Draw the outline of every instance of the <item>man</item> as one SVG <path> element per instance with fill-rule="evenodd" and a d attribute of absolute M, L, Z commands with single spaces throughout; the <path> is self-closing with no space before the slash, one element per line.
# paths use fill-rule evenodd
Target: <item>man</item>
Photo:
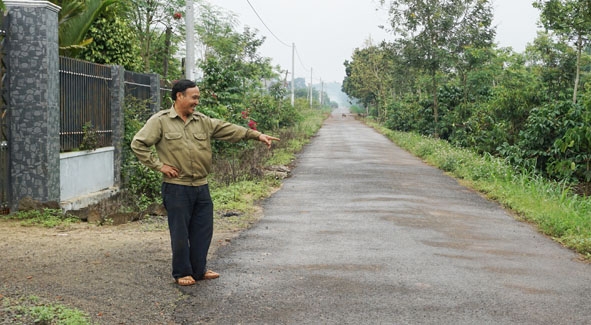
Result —
<path fill-rule="evenodd" d="M 206 260 L 213 233 L 213 206 L 207 182 L 207 176 L 210 171 L 212 161 L 211 140 L 215 139 L 232 142 L 253 139 L 263 142 L 270 148 L 273 142 L 280 139 L 244 127 L 208 117 L 194 110 L 200 100 L 200 92 L 195 83 L 189 80 L 180 80 L 173 86 L 171 96 L 174 101 L 171 109 L 161 111 L 153 115 L 135 136 L 131 144 L 131 148 L 141 163 L 154 170 L 159 171 L 163 174 L 162 194 L 164 205 L 167 211 L 172 250 L 172 274 L 177 284 L 184 286 L 195 284 L 196 280 L 217 278 L 220 274 L 206 269 Z M 151 146 L 156 148 L 157 155 L 152 155 Z"/>

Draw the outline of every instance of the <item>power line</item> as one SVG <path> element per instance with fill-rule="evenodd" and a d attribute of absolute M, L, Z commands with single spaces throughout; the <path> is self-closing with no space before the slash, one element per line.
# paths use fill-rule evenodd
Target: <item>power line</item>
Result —
<path fill-rule="evenodd" d="M 281 43 L 282 44 L 288 47 L 290 47 L 292 46 L 284 42 L 275 35 L 272 31 L 266 24 L 256 10 L 249 0 L 246 0 L 249 5 L 261 22 L 267 29 L 275 39 Z"/>
<path fill-rule="evenodd" d="M 297 47 L 295 47 L 296 57 L 297 55 L 300 64 L 306 71 L 309 70 L 302 61 L 302 60 L 299 53 L 297 49 Z"/>
<path fill-rule="evenodd" d="M 273 33 L 273 32 L 267 25 L 251 3 L 250 0 L 246 0 L 249 5 L 255 14 L 261 22 L 270 33 L 278 42 L 287 47 L 292 47 L 292 45 L 290 45 L 283 41 L 277 36 Z M 303 62 L 299 53 L 297 49 L 294 44 L 296 54 L 298 58 L 300 64 L 305 71 L 309 70 Z M 295 74 L 295 70 L 291 73 Z"/>

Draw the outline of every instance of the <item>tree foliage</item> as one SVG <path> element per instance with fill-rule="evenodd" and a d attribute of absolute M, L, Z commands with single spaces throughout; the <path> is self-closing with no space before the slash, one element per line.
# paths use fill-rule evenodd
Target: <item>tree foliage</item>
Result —
<path fill-rule="evenodd" d="M 581 57 L 583 49 L 589 42 L 589 36 L 591 32 L 591 2 L 587 0 L 537 0 L 533 5 L 541 10 L 541 22 L 545 28 L 553 31 L 557 34 L 575 43 L 577 56 L 576 72 L 572 99 L 576 104 L 580 77 Z"/>
<path fill-rule="evenodd" d="M 492 18 L 492 7 L 488 0 L 467 0 L 463 1 L 451 0 L 390 0 L 390 20 L 393 31 L 404 38 L 412 49 L 414 58 L 412 62 L 416 68 L 423 70 L 430 79 L 429 90 L 432 101 L 433 123 L 434 135 L 438 137 L 439 121 L 439 106 L 438 89 L 444 72 L 464 57 L 464 53 L 468 44 L 478 47 L 490 47 L 495 34 L 491 26 Z M 379 1 L 384 4 L 386 0 Z"/>
<path fill-rule="evenodd" d="M 540 31 L 523 53 L 516 53 L 510 48 L 499 48 L 492 43 L 495 33 L 492 21 L 491 0 L 462 1 L 452 0 L 382 0 L 389 5 L 391 30 L 398 37 L 395 41 L 377 46 L 368 44 L 363 48 L 355 50 L 351 58 L 345 62 L 346 76 L 343 82 L 343 91 L 364 105 L 370 116 L 384 122 L 389 128 L 439 137 L 459 146 L 471 148 L 475 151 L 504 157 L 520 168 L 532 169 L 552 179 L 574 182 L 591 182 L 591 91 L 588 87 L 591 69 L 588 42 L 591 31 L 590 2 L 585 0 L 536 0 L 534 4 L 541 12 L 540 21 L 547 31 Z"/>
<path fill-rule="evenodd" d="M 161 1 L 163 0 L 128 0 L 125 4 L 124 10 L 127 20 L 134 31 L 139 43 L 141 57 L 143 61 L 143 71 L 148 72 L 156 71 L 155 66 L 167 64 L 163 62 L 156 62 L 152 66 L 152 57 L 155 52 L 155 44 L 157 44 L 159 39 L 164 39 L 168 35 L 175 33 L 179 35 L 184 35 L 184 20 L 178 19 L 179 15 L 184 18 L 184 12 L 185 4 L 183 0 Z M 169 46 L 164 48 L 165 53 L 164 58 L 168 59 L 174 55 L 174 51 L 168 52 L 175 48 L 174 44 L 163 43 Z M 169 40 L 178 45 L 179 38 Z"/>
<path fill-rule="evenodd" d="M 120 65 L 126 69 L 132 71 L 141 71 L 142 65 L 141 57 L 139 55 L 139 47 L 136 41 L 135 35 L 125 20 L 114 14 L 104 14 L 95 21 L 88 32 L 88 36 L 92 38 L 93 42 L 91 43 L 78 54 L 78 58 L 96 63 Z M 112 36 L 117 34 L 117 38 Z"/>
<path fill-rule="evenodd" d="M 60 55 L 74 57 L 79 51 L 83 49 L 92 42 L 92 38 L 87 37 L 87 33 L 96 19 L 109 7 L 117 2 L 115 0 L 52 0 L 51 2 L 61 7 L 61 9 L 58 14 L 58 27 L 59 49 Z"/>

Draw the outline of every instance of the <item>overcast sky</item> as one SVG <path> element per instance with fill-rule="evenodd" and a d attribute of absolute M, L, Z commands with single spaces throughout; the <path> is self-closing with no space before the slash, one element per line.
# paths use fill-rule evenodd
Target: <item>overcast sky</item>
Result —
<path fill-rule="evenodd" d="M 362 48 L 370 36 L 376 44 L 383 40 L 393 40 L 392 36 L 378 27 L 382 25 L 388 25 L 386 8 L 380 8 L 378 0 L 357 0 L 353 1 L 329 0 L 205 0 L 210 3 L 235 14 L 241 25 L 237 27 L 238 32 L 245 25 L 258 30 L 260 35 L 266 36 L 266 40 L 260 51 L 262 55 L 273 59 L 273 64 L 279 65 L 285 70 L 292 70 L 292 51 L 291 44 L 295 43 L 296 50 L 295 69 L 295 77 L 303 77 L 309 82 L 311 71 L 315 84 L 321 80 L 325 82 L 342 82 L 345 75 L 343 62 L 351 58 L 354 48 Z M 522 52 L 527 44 L 535 39 L 537 28 L 536 23 L 539 17 L 539 11 L 531 6 L 532 0 L 493 0 L 495 11 L 494 23 L 497 27 L 497 43 L 503 47 L 512 47 L 515 51 Z M 261 19 L 253 12 L 252 5 Z"/>

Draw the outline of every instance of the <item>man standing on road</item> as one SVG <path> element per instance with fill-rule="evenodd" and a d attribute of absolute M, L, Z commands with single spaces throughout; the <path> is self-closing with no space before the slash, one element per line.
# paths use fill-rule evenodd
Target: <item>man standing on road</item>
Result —
<path fill-rule="evenodd" d="M 163 202 L 167 211 L 172 250 L 172 274 L 177 284 L 184 286 L 195 284 L 196 280 L 217 278 L 220 274 L 206 269 L 206 260 L 213 233 L 213 206 L 207 182 L 207 176 L 211 168 L 212 158 L 211 143 L 212 139 L 234 142 L 253 139 L 263 142 L 270 148 L 273 142 L 280 139 L 244 127 L 208 117 L 194 110 L 200 100 L 200 91 L 194 82 L 189 80 L 180 80 L 173 86 L 171 96 L 174 101 L 172 108 L 154 114 L 132 140 L 131 148 L 141 163 L 154 170 L 162 172 L 163 176 L 162 192 Z M 152 155 L 151 146 L 155 146 L 157 155 Z"/>

